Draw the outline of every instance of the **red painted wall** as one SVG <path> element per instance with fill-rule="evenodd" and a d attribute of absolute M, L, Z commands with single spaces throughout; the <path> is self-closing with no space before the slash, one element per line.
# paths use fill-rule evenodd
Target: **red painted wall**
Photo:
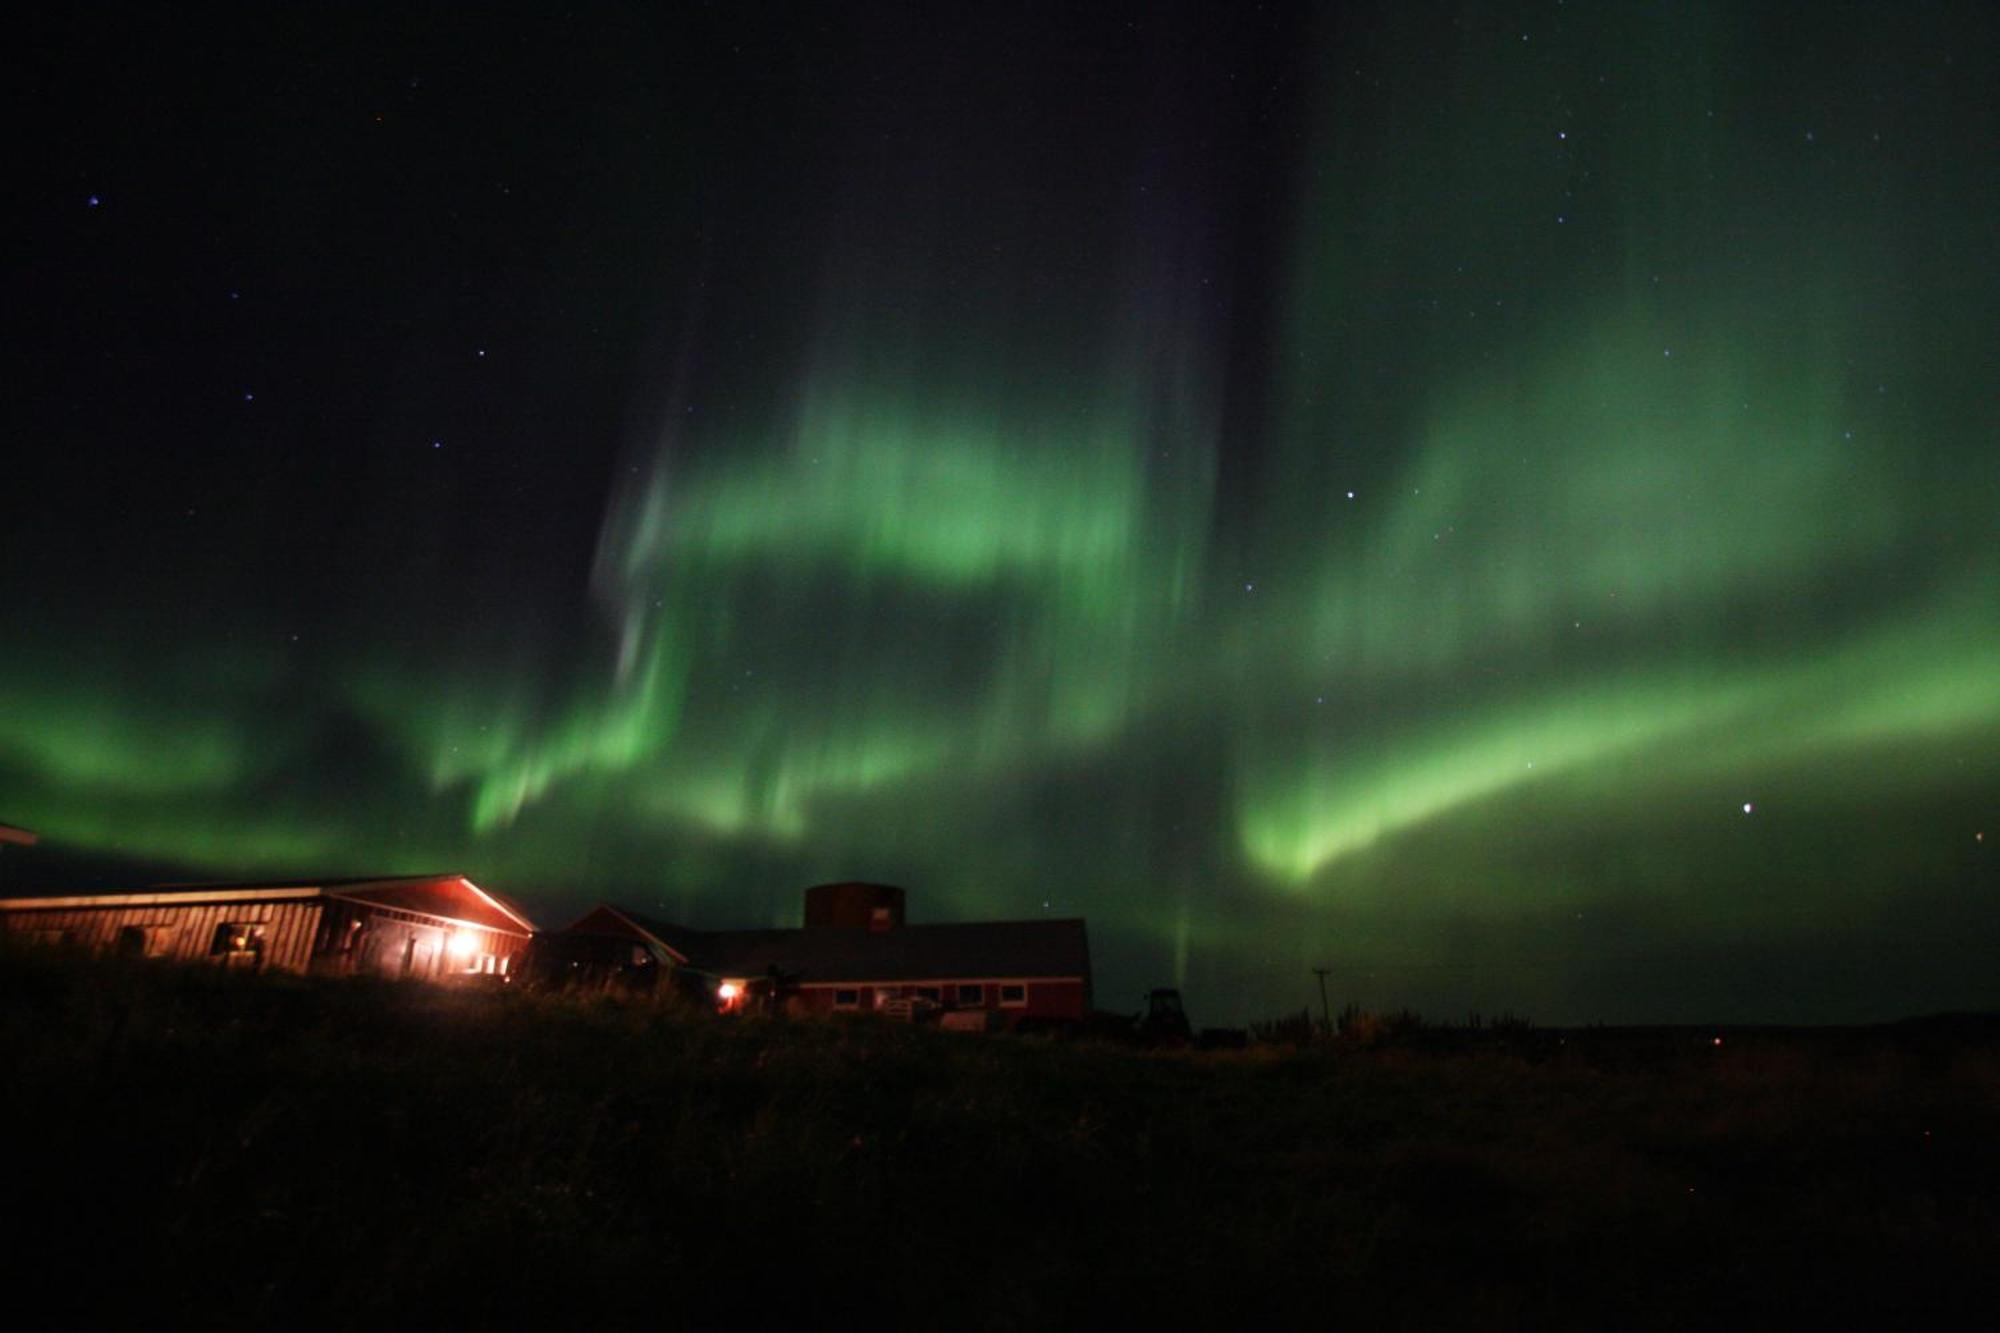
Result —
<path fill-rule="evenodd" d="M 1085 989 L 1080 980 L 1030 980 L 1025 983 L 1027 1004 L 1023 1005 L 1001 1005 L 999 983 L 982 980 L 985 1001 L 978 1007 L 1000 1012 L 1003 1022 L 1010 1025 L 1019 1018 L 1054 1019 L 1082 1019 L 1088 1006 Z M 800 1000 L 809 1011 L 816 1013 L 848 1012 L 870 1012 L 875 1008 L 878 989 L 893 991 L 897 997 L 915 997 L 919 987 L 901 983 L 882 987 L 821 985 L 816 983 L 800 987 Z M 857 989 L 860 1003 L 855 1009 L 836 1009 L 834 998 L 835 990 Z M 956 983 L 945 984 L 943 992 L 945 1006 L 949 1008 L 969 1008 L 956 1002 Z"/>

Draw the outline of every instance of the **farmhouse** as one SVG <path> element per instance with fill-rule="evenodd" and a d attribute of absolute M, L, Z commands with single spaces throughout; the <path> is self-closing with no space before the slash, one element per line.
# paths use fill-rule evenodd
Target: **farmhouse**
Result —
<path fill-rule="evenodd" d="M 211 962 L 221 967 L 438 979 L 508 974 L 533 933 L 533 923 L 516 908 L 457 874 L 428 876 L 256 884 L 172 884 L 131 891 L 0 898 L 0 930 L 13 938 L 123 956 Z"/>
<path fill-rule="evenodd" d="M 806 1013 L 874 1012 L 905 1019 L 936 1016 L 945 1026 L 993 1028 L 1080 1021 L 1092 1005 L 1089 952 L 1083 919 L 1066 919 L 923 925 L 905 924 L 905 891 L 889 885 L 841 882 L 807 889 L 803 929 L 698 931 L 655 920 L 627 909 L 601 905 L 563 932 L 573 939 L 620 940 L 672 970 L 702 974 L 722 1008 L 776 1007 Z"/>

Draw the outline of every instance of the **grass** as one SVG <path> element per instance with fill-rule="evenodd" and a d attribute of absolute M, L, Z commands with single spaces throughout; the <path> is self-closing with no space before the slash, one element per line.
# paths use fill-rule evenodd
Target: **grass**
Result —
<path fill-rule="evenodd" d="M 1483 1042 L 1164 1053 L 959 1035 L 865 1022 L 740 1021 L 652 1005 L 0 955 L 0 1124 L 7 1146 L 6 1252 L 17 1283 L 59 1296 L 73 1323 L 131 1322 L 173 1311 L 241 1325 L 643 1321 L 647 1327 L 1111 1327 L 1277 1318 L 1398 1328 L 1671 1328 L 1812 1318 L 1824 1326 L 1906 1325 L 1915 1313 L 1985 1315 L 2000 1290 L 2000 1045 L 1989 1028 L 1769 1033 L 1526 1033 L 1510 1029 Z"/>

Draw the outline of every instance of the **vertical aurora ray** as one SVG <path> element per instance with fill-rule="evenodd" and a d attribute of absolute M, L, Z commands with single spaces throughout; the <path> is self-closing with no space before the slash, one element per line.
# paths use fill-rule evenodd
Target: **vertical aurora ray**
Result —
<path fill-rule="evenodd" d="M 1027 267 L 989 273 L 975 294 L 940 303 L 955 275 L 906 262 L 946 247 L 921 208 L 885 235 L 835 224 L 815 334 L 771 371 L 787 388 L 727 417 L 704 418 L 678 399 L 614 496 L 598 545 L 595 584 L 616 647 L 586 669 L 578 702 L 487 758 L 475 810 L 480 827 L 499 827 L 572 782 L 615 780 L 639 817 L 708 836 L 823 847 L 834 837 L 821 808 L 894 791 L 904 816 L 875 820 L 879 844 L 937 845 L 939 821 L 910 808 L 906 793 L 981 774 L 1000 782 L 1116 741 L 1180 671 L 1200 598 L 1219 420 L 1206 313 L 1175 266 L 1193 261 L 1176 223 L 1150 218 L 1104 229 L 1105 273 L 1050 301 L 1025 299 L 1037 276 Z M 674 668 L 634 680 L 632 663 L 656 659 L 671 644 Z M 590 699 L 633 700 L 620 715 Z"/>

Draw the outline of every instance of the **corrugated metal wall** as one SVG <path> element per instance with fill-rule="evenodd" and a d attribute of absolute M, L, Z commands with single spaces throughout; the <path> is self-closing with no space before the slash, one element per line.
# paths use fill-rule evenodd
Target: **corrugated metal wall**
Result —
<path fill-rule="evenodd" d="M 102 953 L 117 952 L 123 944 L 138 955 L 192 961 L 212 960 L 221 965 L 305 972 L 311 959 L 322 904 L 314 899 L 144 906 L 60 908 L 0 911 L 0 928 L 17 937 L 36 938 Z M 215 953 L 218 932 L 229 927 L 262 927 L 261 948 L 226 949 Z"/>
<path fill-rule="evenodd" d="M 35 939 L 94 952 L 212 963 L 222 966 L 450 980 L 479 975 L 508 975 L 515 967 L 528 937 L 350 901 L 294 898 L 266 900 L 244 899 L 215 903 L 58 907 L 0 910 L 0 929 L 17 938 Z"/>
<path fill-rule="evenodd" d="M 482 973 L 505 975 L 513 969 L 515 956 L 527 945 L 526 937 L 467 925 L 446 926 L 425 915 L 336 899 L 329 904 L 313 966 L 317 971 L 445 980 Z M 454 955 L 450 947 L 454 936 L 468 945 L 463 955 Z"/>

